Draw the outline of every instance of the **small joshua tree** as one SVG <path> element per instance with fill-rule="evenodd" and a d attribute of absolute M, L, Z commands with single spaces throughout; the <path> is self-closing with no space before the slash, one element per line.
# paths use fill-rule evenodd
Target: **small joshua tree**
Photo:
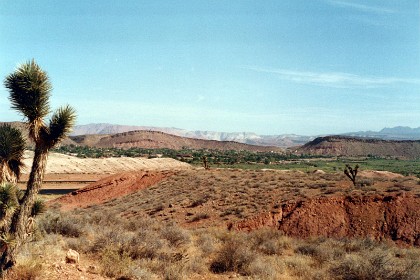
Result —
<path fill-rule="evenodd" d="M 207 156 L 202 156 L 203 167 L 207 170 L 210 169 L 208 162 Z"/>
<path fill-rule="evenodd" d="M 359 166 L 357 164 L 354 169 L 348 164 L 346 164 L 346 166 L 344 170 L 344 174 L 351 180 L 354 186 L 356 186 L 356 178 Z"/>

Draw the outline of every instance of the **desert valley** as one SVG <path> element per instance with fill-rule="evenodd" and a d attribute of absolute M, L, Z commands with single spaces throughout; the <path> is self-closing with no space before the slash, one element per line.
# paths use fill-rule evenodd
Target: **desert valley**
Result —
<path fill-rule="evenodd" d="M 0 272 L 0 278 L 6 280 L 246 280 L 420 280 L 420 1 L 344 0 L 268 0 L 262 1 L 166 0 L 34 1 L 0 1 Z"/>
<path fill-rule="evenodd" d="M 260 146 L 234 142 L 187 138 L 159 132 L 137 130 L 112 134 L 91 134 L 70 136 L 57 150 L 49 154 L 41 196 L 46 200 L 48 208 L 38 219 L 32 242 L 28 243 L 19 258 L 19 263 L 8 278 L 21 280 L 22 275 L 34 275 L 40 279 L 314 279 L 419 279 L 420 218 L 419 141 L 406 140 L 380 140 L 342 136 L 317 138 L 303 145 L 290 147 Z M 360 166 L 355 186 L 344 173 L 347 164 Z M 33 152 L 27 150 L 24 171 L 19 185 L 24 188 L 30 168 Z M 81 254 L 78 264 L 67 263 L 64 258 L 69 248 Z M 208 166 L 204 168 L 203 156 Z M 187 152 L 189 157 L 179 156 Z"/>

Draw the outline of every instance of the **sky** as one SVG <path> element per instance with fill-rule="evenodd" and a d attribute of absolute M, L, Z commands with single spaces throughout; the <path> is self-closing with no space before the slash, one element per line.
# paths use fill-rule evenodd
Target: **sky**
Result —
<path fill-rule="evenodd" d="M 0 0 L 0 76 L 2 80 L 21 64 L 33 59 L 47 72 L 54 87 L 51 98 L 53 109 L 65 104 L 73 105 L 78 115 L 77 124 L 101 123 L 182 128 L 190 130 L 205 130 L 229 132 L 252 132 L 268 135 L 286 134 L 315 135 L 370 130 L 377 131 L 385 127 L 403 126 L 420 127 L 420 9 L 418 0 L 269 0 L 263 1 L 231 0 L 227 1 L 217 0 L 164 1 L 156 0 L 46 1 Z M 2 83 L 0 87 L 0 121 L 22 121 L 23 117 L 11 109 L 7 91 Z"/>

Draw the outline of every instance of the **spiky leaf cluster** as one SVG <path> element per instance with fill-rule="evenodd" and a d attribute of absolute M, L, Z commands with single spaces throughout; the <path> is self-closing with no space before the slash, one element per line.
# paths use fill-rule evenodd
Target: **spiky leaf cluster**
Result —
<path fill-rule="evenodd" d="M 49 125 L 46 125 L 44 120 L 50 112 L 49 98 L 51 93 L 52 87 L 46 72 L 42 70 L 34 60 L 21 65 L 15 72 L 6 77 L 4 84 L 9 91 L 9 98 L 12 104 L 12 108 L 23 114 L 27 119 L 29 127 L 29 135 L 36 143 L 41 144 L 49 149 L 53 147 L 67 136 L 75 122 L 75 110 L 68 105 L 60 108 L 52 115 Z"/>
<path fill-rule="evenodd" d="M 9 183 L 4 183 L 0 185 L 0 219 L 3 219 L 8 214 L 13 213 L 13 212 L 19 205 L 19 201 L 22 197 L 22 192 L 16 185 Z"/>
<path fill-rule="evenodd" d="M 49 147 L 52 147 L 63 140 L 71 131 L 71 129 L 75 123 L 76 114 L 74 109 L 68 105 L 67 105 L 58 109 L 52 116 L 50 121 L 49 126 L 47 137 L 47 143 Z"/>
<path fill-rule="evenodd" d="M 31 216 L 34 217 L 45 212 L 46 210 L 46 205 L 44 201 L 40 199 L 36 199 L 38 200 L 35 200 L 33 207 L 32 206 Z"/>
<path fill-rule="evenodd" d="M 26 141 L 22 135 L 21 131 L 15 128 L 8 124 L 0 126 L 0 164 L 8 166 L 6 167 L 10 170 L 16 178 L 19 178 L 21 169 L 24 165 L 23 162 L 23 158 L 26 145 Z"/>
<path fill-rule="evenodd" d="M 49 80 L 47 73 L 42 70 L 36 62 L 33 60 L 23 64 L 14 72 L 6 77 L 4 84 L 7 89 L 9 89 L 10 94 L 9 98 L 12 104 L 12 108 L 22 113 L 28 120 L 28 122 L 34 127 L 30 127 L 32 136 L 37 137 L 36 133 L 38 129 L 43 123 L 43 119 L 49 114 L 50 110 L 49 99 L 52 88 L 52 86 Z"/>

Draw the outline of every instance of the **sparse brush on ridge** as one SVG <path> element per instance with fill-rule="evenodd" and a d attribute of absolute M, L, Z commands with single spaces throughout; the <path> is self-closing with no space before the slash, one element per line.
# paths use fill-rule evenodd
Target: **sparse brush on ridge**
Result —
<path fill-rule="evenodd" d="M 9 222 L 3 226 L 1 234 L 9 237 L 14 241 L 7 244 L 3 241 L 0 262 L 0 275 L 16 264 L 16 257 L 20 248 L 27 240 L 33 228 L 33 216 L 42 211 L 42 203 L 36 200 L 37 195 L 41 187 L 45 171 L 46 164 L 49 151 L 68 135 L 75 121 L 75 110 L 68 105 L 60 108 L 52 115 L 47 125 L 44 119 L 51 113 L 49 101 L 52 85 L 46 72 L 42 70 L 33 59 L 21 65 L 12 73 L 6 77 L 4 84 L 9 92 L 9 99 L 12 105 L 11 107 L 19 112 L 25 117 L 29 132 L 29 137 L 35 144 L 34 158 L 25 193 L 22 198 L 17 199 L 18 203 L 14 209 Z M 14 138 L 6 138 L 5 145 L 20 148 L 13 158 L 12 148 L 3 150 L 5 154 L 10 154 L 10 158 L 14 159 L 9 169 L 13 175 L 11 179 L 4 177 L 7 181 L 15 182 L 19 174 L 22 165 L 19 160 L 23 154 L 24 142 L 19 136 Z M 2 129 L 11 130 L 6 127 Z"/>

